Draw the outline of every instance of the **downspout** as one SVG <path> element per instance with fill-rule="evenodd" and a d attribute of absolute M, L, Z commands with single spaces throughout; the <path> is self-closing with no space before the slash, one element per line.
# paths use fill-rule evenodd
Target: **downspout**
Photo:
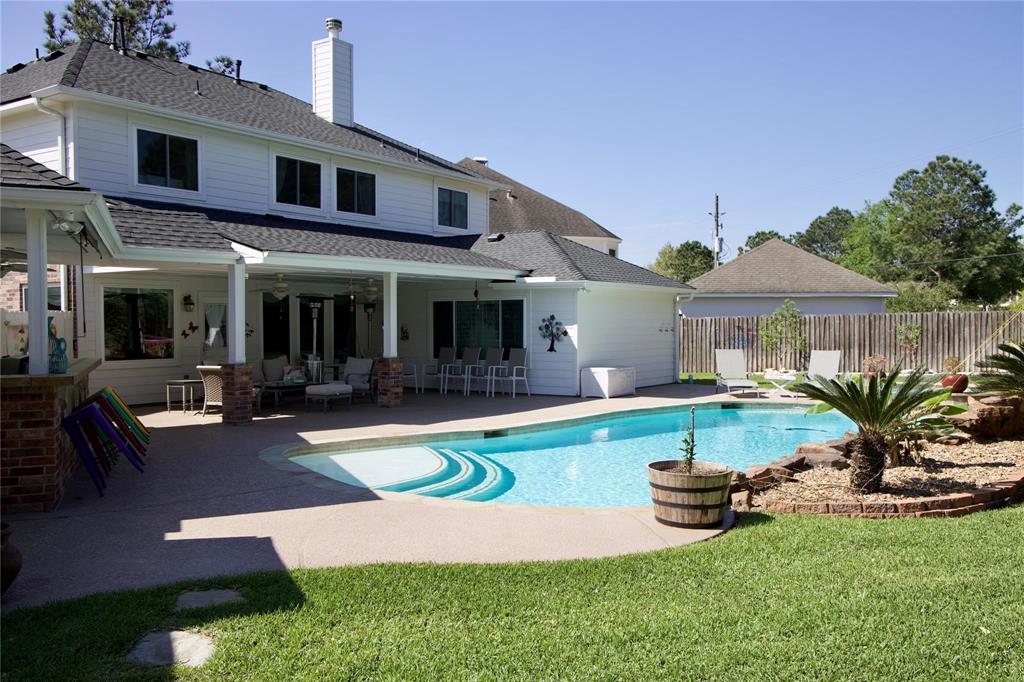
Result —
<path fill-rule="evenodd" d="M 60 154 L 60 168 L 59 172 L 63 175 L 68 176 L 67 161 L 66 136 L 66 117 L 61 111 L 48 107 L 42 103 L 41 97 L 33 96 L 33 101 L 35 106 L 40 112 L 48 115 L 55 116 L 60 119 L 61 127 L 59 144 Z"/>
<path fill-rule="evenodd" d="M 688 294 L 677 294 L 674 298 L 674 308 L 673 313 L 675 318 L 674 323 L 674 383 L 681 383 L 681 355 L 680 322 L 682 315 L 680 309 L 681 304 L 692 301 L 695 294 L 692 293 Z"/>

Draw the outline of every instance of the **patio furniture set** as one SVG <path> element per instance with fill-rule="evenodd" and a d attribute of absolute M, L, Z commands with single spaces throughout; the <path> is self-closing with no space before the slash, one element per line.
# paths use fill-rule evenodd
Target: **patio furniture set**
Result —
<path fill-rule="evenodd" d="M 752 379 L 746 369 L 746 362 L 743 349 L 715 349 L 716 365 L 716 392 L 724 387 L 726 392 L 753 393 L 758 397 L 769 392 Z M 807 376 L 823 376 L 829 379 L 833 379 L 839 376 L 841 350 L 814 350 L 809 357 Z M 772 391 L 783 397 L 803 397 L 787 387 L 798 378 L 796 371 L 788 370 L 768 369 L 763 373 L 764 379 L 775 387 Z"/>
<path fill-rule="evenodd" d="M 494 397 L 500 385 L 515 398 L 517 385 L 521 384 L 529 397 L 530 392 L 527 376 L 527 350 L 522 348 L 507 348 L 495 347 L 488 347 L 481 358 L 482 347 L 463 347 L 462 358 L 456 358 L 456 349 L 452 347 L 444 347 L 439 350 L 438 360 L 424 367 L 423 384 L 428 377 L 438 380 L 438 389 L 440 393 L 447 394 L 451 386 L 457 386 L 461 380 L 462 394 L 468 396 L 475 386 L 479 390 L 483 390 L 487 397 Z"/>
<path fill-rule="evenodd" d="M 309 359 L 290 369 L 286 356 L 265 359 L 253 365 L 253 400 L 257 412 L 261 411 L 264 397 L 272 398 L 275 409 L 288 396 L 303 394 L 306 410 L 310 403 L 320 403 L 325 411 L 337 401 L 351 405 L 353 397 L 364 396 L 372 398 L 375 392 L 374 362 L 372 358 L 349 358 L 343 363 L 324 364 L 322 360 Z M 526 349 L 509 348 L 506 356 L 504 348 L 488 348 L 481 359 L 481 347 L 463 348 L 462 358 L 456 358 L 456 348 L 441 348 L 437 360 L 422 365 L 412 362 L 403 363 L 403 377 L 412 384 L 413 392 L 422 393 L 429 378 L 437 379 L 439 393 L 446 394 L 450 386 L 461 384 L 463 394 L 468 395 L 475 386 L 492 398 L 501 387 L 515 397 L 519 384 L 530 395 L 526 372 Z M 192 411 L 197 400 L 194 390 L 202 386 L 202 407 L 196 411 L 204 417 L 211 407 L 223 407 L 223 374 L 218 355 L 214 351 L 203 358 L 204 364 L 197 365 L 199 379 L 187 378 L 166 380 L 167 411 L 172 410 L 172 397 L 180 397 L 181 411 Z"/>

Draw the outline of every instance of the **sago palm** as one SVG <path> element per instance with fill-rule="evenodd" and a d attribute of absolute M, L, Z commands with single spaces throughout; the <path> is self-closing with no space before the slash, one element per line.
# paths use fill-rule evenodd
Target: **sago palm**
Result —
<path fill-rule="evenodd" d="M 982 389 L 1010 395 L 1024 396 L 1024 347 L 1019 343 L 1006 342 L 998 345 L 999 353 L 988 356 L 984 362 L 979 364 L 983 370 L 997 370 L 998 373 L 988 374 L 982 377 L 979 383 Z"/>
<path fill-rule="evenodd" d="M 898 367 L 887 377 L 872 376 L 866 381 L 860 377 L 849 379 L 830 379 L 816 375 L 793 388 L 820 402 L 807 411 L 810 415 L 835 409 L 850 418 L 857 426 L 858 436 L 851 444 L 851 459 L 850 488 L 864 493 L 875 492 L 880 488 L 887 454 L 899 441 L 920 436 L 927 431 L 941 428 L 945 422 L 942 415 L 961 411 L 957 406 L 940 404 L 950 397 L 950 389 L 934 386 L 926 376 L 924 369 L 918 369 L 908 375 L 900 376 Z"/>

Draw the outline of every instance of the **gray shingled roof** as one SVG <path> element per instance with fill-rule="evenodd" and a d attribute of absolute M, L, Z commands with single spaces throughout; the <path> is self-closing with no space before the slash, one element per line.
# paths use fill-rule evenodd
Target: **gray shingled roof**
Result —
<path fill-rule="evenodd" d="M 773 239 L 694 279 L 688 283 L 701 293 L 756 294 L 792 294 L 801 293 L 824 294 L 867 294 L 896 295 L 895 290 L 825 259 L 812 254 L 779 239 Z"/>
<path fill-rule="evenodd" d="M 531 272 L 532 277 L 554 277 L 559 280 L 572 281 L 586 281 L 668 287 L 678 289 L 689 289 L 688 285 L 663 277 L 643 268 L 565 238 L 542 231 L 502 234 L 500 241 L 491 241 L 485 236 L 480 237 L 473 247 L 473 251 L 514 264 Z"/>
<path fill-rule="evenodd" d="M 6 144 L 0 143 L 0 185 L 7 187 L 27 187 L 41 189 L 54 189 L 78 191 L 88 191 L 88 188 L 56 172 L 15 150 Z"/>
<path fill-rule="evenodd" d="M 229 240 L 260 250 L 281 252 L 388 259 L 403 261 L 517 270 L 517 266 L 471 250 L 476 236 L 456 237 L 439 237 L 288 218 L 274 215 L 261 215 L 180 204 L 108 198 L 108 208 L 123 242 L 131 246 L 200 249 L 230 252 Z"/>
<path fill-rule="evenodd" d="M 35 90 L 57 84 L 275 133 L 293 136 L 374 155 L 393 160 L 452 171 L 471 177 L 476 175 L 455 164 L 384 135 L 360 124 L 349 127 L 331 123 L 315 115 L 310 104 L 267 86 L 244 80 L 237 85 L 233 78 L 176 61 L 145 56 L 130 50 L 126 56 L 99 41 L 85 40 L 63 52 L 54 53 L 39 61 L 17 66 L 0 76 L 0 104 L 26 98 Z M 197 83 L 200 95 L 195 94 Z"/>
<path fill-rule="evenodd" d="M 495 233 L 528 232 L 541 230 L 568 237 L 620 238 L 585 215 L 517 181 L 494 170 L 490 166 L 475 161 L 470 158 L 465 158 L 457 165 L 486 178 L 512 186 L 510 193 L 505 190 L 490 191 L 490 232 Z"/>

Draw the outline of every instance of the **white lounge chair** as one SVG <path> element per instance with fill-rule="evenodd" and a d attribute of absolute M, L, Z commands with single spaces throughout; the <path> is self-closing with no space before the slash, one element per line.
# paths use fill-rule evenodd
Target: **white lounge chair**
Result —
<path fill-rule="evenodd" d="M 841 351 L 837 350 L 811 350 L 807 374 L 807 378 L 820 376 L 830 380 L 838 377 L 841 357 Z"/>
<path fill-rule="evenodd" d="M 715 349 L 716 363 L 716 394 L 720 387 L 724 387 L 728 393 L 736 392 L 745 393 L 753 392 L 758 395 L 763 392 L 757 382 L 749 379 L 749 375 L 746 370 L 746 364 L 743 351 L 739 349 Z"/>

